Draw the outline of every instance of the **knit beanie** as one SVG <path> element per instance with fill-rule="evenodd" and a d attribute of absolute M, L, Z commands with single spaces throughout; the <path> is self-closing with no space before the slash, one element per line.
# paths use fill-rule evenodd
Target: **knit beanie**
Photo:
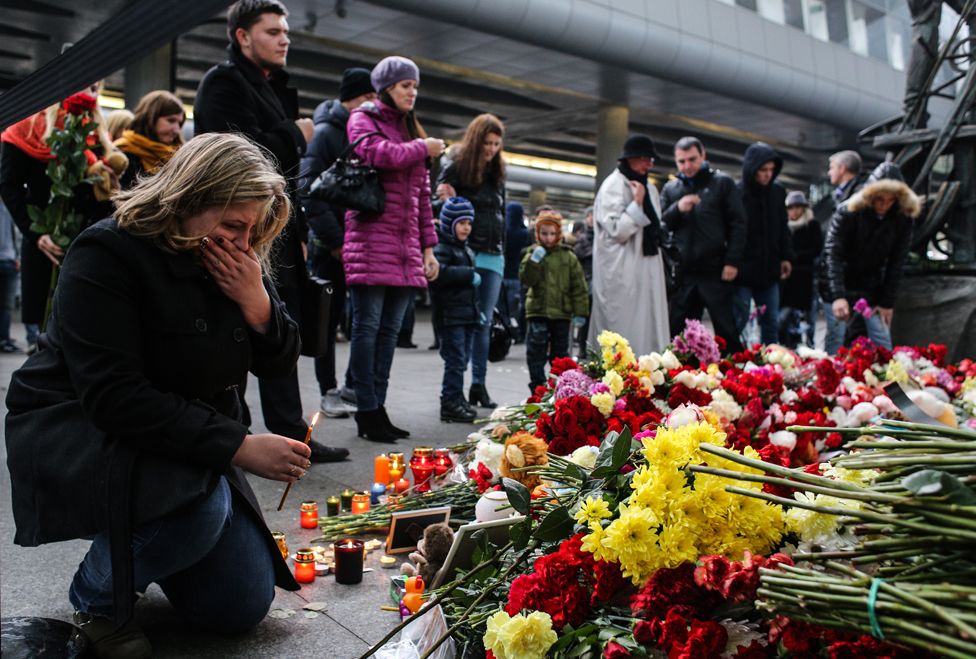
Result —
<path fill-rule="evenodd" d="M 452 236 L 455 236 L 454 229 L 456 223 L 463 220 L 474 221 L 474 208 L 470 201 L 463 197 L 450 197 L 443 205 L 440 212 L 439 219 L 442 230 Z"/>
<path fill-rule="evenodd" d="M 543 210 L 536 216 L 535 223 L 535 228 L 536 240 L 541 243 L 540 230 L 544 224 L 550 224 L 556 227 L 557 231 L 559 232 L 560 240 L 562 239 L 562 223 L 563 219 L 560 213 L 553 210 Z"/>
<path fill-rule="evenodd" d="M 355 98 L 362 95 L 374 92 L 371 82 L 371 74 L 369 70 L 364 68 L 349 68 L 344 71 L 340 85 L 339 94 L 339 99 L 341 103 Z"/>
<path fill-rule="evenodd" d="M 373 88 L 378 93 L 397 82 L 405 80 L 413 80 L 419 82 L 419 69 L 413 61 L 407 58 L 399 56 L 389 56 L 380 61 L 372 70 L 370 76 Z"/>

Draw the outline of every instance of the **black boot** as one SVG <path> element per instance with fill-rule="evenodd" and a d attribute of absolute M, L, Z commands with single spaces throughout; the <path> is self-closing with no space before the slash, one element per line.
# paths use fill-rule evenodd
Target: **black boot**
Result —
<path fill-rule="evenodd" d="M 440 416 L 442 422 L 451 422 L 472 423 L 475 419 L 476 413 L 461 399 L 450 401 L 445 401 L 441 403 Z"/>
<path fill-rule="evenodd" d="M 336 447 L 327 446 L 315 440 L 311 440 L 309 444 L 311 451 L 310 461 L 315 463 L 330 462 L 335 462 L 345 460 L 349 454 L 348 448 Z"/>
<path fill-rule="evenodd" d="M 469 390 L 469 395 L 468 400 L 472 406 L 476 406 L 491 409 L 497 407 L 497 404 L 491 400 L 484 384 L 472 384 Z"/>
<path fill-rule="evenodd" d="M 393 425 L 388 416 L 385 406 L 380 406 L 378 410 L 381 414 L 386 428 L 389 434 L 393 435 L 396 438 L 406 438 L 410 436 L 410 432 L 404 429 L 399 428 Z"/>
<path fill-rule="evenodd" d="M 379 409 L 364 411 L 360 410 L 355 413 L 355 418 L 358 436 L 369 441 L 384 443 L 394 443 L 397 438 L 389 432 L 384 422 L 384 417 Z"/>

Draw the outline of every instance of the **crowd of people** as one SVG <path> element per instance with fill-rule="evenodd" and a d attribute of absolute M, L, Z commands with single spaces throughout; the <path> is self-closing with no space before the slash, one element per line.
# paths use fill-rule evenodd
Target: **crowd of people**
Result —
<path fill-rule="evenodd" d="M 841 151 L 828 160 L 836 207 L 824 236 L 804 192 L 780 186 L 781 156 L 764 142 L 747 147 L 739 180 L 711 166 L 702 140 L 685 136 L 672 147 L 677 172 L 659 191 L 647 178 L 659 156 L 650 136 L 635 134 L 625 140 L 616 169 L 605 178 L 571 241 L 558 208 L 526 209 L 507 200 L 503 121 L 490 114 L 477 115 L 454 146 L 427 134 L 415 109 L 422 76 L 416 63 L 399 55 L 344 72 L 336 98 L 323 101 L 311 119 L 299 117 L 298 95 L 285 70 L 289 41 L 286 7 L 276 0 L 239 0 L 228 12 L 228 59 L 206 72 L 195 95 L 193 139 L 183 144 L 183 103 L 169 91 L 152 91 L 130 112 L 114 112 L 106 122 L 93 103 L 92 171 L 114 195 L 109 200 L 88 182 L 75 188 L 71 209 L 88 225 L 67 250 L 33 225 L 31 207 L 45 207 L 50 193 L 48 136 L 66 120 L 60 103 L 3 131 L 0 163 L 0 351 L 19 350 L 8 331 L 18 271 L 30 357 L 10 383 L 6 429 L 18 543 L 29 545 L 77 537 L 95 538 L 69 590 L 77 621 L 101 657 L 148 656 L 148 642 L 130 620 L 134 594 L 156 581 L 181 612 L 232 632 L 253 627 L 269 608 L 274 585 L 296 588 L 267 532 L 241 470 L 282 482 L 298 480 L 313 461 L 342 461 L 349 451 L 313 441 L 308 447 L 296 366 L 308 273 L 333 284 L 326 347 L 314 357 L 323 413 L 332 417 L 353 415 L 360 438 L 390 444 L 411 434 L 393 423 L 385 407 L 398 335 L 418 290 L 429 289 L 443 371 L 439 412 L 443 421 L 469 422 L 494 405 L 486 382 L 494 316 L 525 345 L 530 390 L 546 382 L 546 364 L 577 351 L 582 355 L 605 329 L 625 335 L 638 355 L 660 349 L 706 310 L 728 351 L 740 350 L 744 328 L 757 316 L 763 343 L 813 344 L 818 311 L 825 311 L 829 353 L 862 334 L 890 348 L 889 327 L 920 201 L 889 162 L 865 177 L 857 152 Z M 380 213 L 340 207 L 316 193 L 316 180 L 338 160 L 351 154 L 375 169 L 386 200 Z M 254 434 L 243 395 L 248 371 L 257 375 L 266 434 Z M 340 382 L 335 346 L 344 313 L 349 313 L 350 358 Z M 99 164 L 119 152 L 128 163 L 116 174 Z M 53 446 L 37 437 L 69 437 L 74 441 Z M 32 459 L 45 449 L 64 461 Z M 97 84 L 79 93 L 90 100 Z"/>

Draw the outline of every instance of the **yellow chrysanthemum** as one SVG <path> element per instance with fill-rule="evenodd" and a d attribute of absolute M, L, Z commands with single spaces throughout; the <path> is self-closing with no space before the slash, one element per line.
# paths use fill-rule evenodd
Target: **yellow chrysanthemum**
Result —
<path fill-rule="evenodd" d="M 678 524 L 664 527 L 659 535 L 658 542 L 665 567 L 675 567 L 686 561 L 696 561 L 699 556 L 695 542 L 696 536 L 688 524 Z"/>
<path fill-rule="evenodd" d="M 690 490 L 686 488 L 678 496 L 672 497 L 668 500 L 668 510 L 667 519 L 668 523 L 673 525 L 685 523 L 696 526 L 705 524 L 706 518 L 696 494 Z"/>
<path fill-rule="evenodd" d="M 581 541 L 581 548 L 582 550 L 593 554 L 595 560 L 600 560 L 612 562 L 616 562 L 616 554 L 611 550 L 603 545 L 602 542 L 606 535 L 606 531 L 601 525 L 590 525 L 590 533 L 584 536 Z"/>
<path fill-rule="evenodd" d="M 605 417 L 609 417 L 614 408 L 615 398 L 611 393 L 605 392 L 595 394 L 590 397 L 591 404 L 599 410 Z"/>
<path fill-rule="evenodd" d="M 589 525 L 593 523 L 599 524 L 600 520 L 610 517 L 609 505 L 604 499 L 596 497 L 587 497 L 574 517 L 578 523 Z"/>
<path fill-rule="evenodd" d="M 488 620 L 486 632 L 483 638 L 485 647 L 491 651 L 497 659 L 543 659 L 557 639 L 557 634 L 553 631 L 551 617 L 547 613 L 535 611 L 527 615 L 518 614 L 512 618 L 502 611 L 491 616 Z"/>
<path fill-rule="evenodd" d="M 649 551 L 656 546 L 655 533 L 659 522 L 650 509 L 622 504 L 619 507 L 620 516 L 606 528 L 602 544 L 614 553 L 623 570 L 625 576 L 630 576 L 636 580 L 642 575 L 648 562 Z"/>
<path fill-rule="evenodd" d="M 602 382 L 608 386 L 615 397 L 619 397 L 624 387 L 623 378 L 615 371 L 608 371 L 603 377 Z"/>
<path fill-rule="evenodd" d="M 641 440 L 644 447 L 643 454 L 649 465 L 658 470 L 681 468 L 689 461 L 698 445 L 692 446 L 682 435 L 681 428 L 673 430 L 662 427 L 658 429 L 656 437 L 646 437 Z"/>

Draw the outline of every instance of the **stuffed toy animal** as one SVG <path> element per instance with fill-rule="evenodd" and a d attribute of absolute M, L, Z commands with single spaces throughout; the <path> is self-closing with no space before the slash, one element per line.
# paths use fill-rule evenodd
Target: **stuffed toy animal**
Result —
<path fill-rule="evenodd" d="M 119 150 L 112 150 L 106 157 L 91 164 L 86 172 L 89 177 L 99 177 L 92 185 L 95 197 L 99 201 L 107 201 L 118 189 L 118 177 L 128 168 L 128 157 Z"/>
<path fill-rule="evenodd" d="M 541 478 L 537 475 L 522 471 L 512 471 L 524 467 L 547 465 L 548 461 L 547 445 L 545 441 L 527 432 L 522 431 L 511 435 L 505 442 L 505 449 L 501 461 L 501 475 L 520 482 L 531 491 L 542 483 Z"/>
<path fill-rule="evenodd" d="M 442 567 L 453 543 L 454 532 L 445 522 L 426 527 L 423 538 L 418 543 L 417 550 L 410 553 L 408 557 L 413 563 L 404 563 L 401 567 L 401 573 L 410 576 L 417 574 L 428 584 L 433 583 L 435 575 Z"/>

